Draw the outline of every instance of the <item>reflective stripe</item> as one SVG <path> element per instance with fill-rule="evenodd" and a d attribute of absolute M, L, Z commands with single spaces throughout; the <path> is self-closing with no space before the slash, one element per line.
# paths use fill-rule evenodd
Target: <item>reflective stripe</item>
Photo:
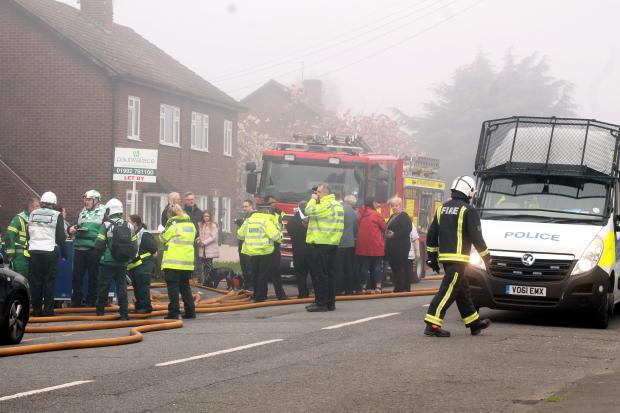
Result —
<path fill-rule="evenodd" d="M 193 232 L 193 229 L 191 227 L 187 227 L 185 225 L 182 229 L 183 232 Z"/>
<path fill-rule="evenodd" d="M 478 254 L 482 257 L 488 255 L 490 253 L 488 249 L 486 249 Z"/>
<path fill-rule="evenodd" d="M 461 254 L 456 254 L 440 253 L 439 256 L 438 260 L 441 261 L 446 261 L 463 262 L 468 263 L 469 261 L 469 256 Z"/>
<path fill-rule="evenodd" d="M 439 248 L 437 247 L 433 247 L 427 246 L 427 248 L 426 248 L 428 252 L 438 252 L 439 250 Z"/>
<path fill-rule="evenodd" d="M 141 260 L 139 260 L 132 263 L 130 263 L 127 265 L 127 269 L 130 270 L 131 270 L 138 267 L 143 264 L 143 261 Z"/>
<path fill-rule="evenodd" d="M 440 224 L 441 212 L 442 207 L 438 207 L 440 208 L 437 208 L 437 223 Z"/>
<path fill-rule="evenodd" d="M 461 209 L 459 213 L 458 223 L 457 236 L 457 243 L 456 254 L 461 254 L 462 252 L 462 240 L 463 234 L 462 232 L 463 220 L 466 209 L 465 207 L 461 207 Z"/>
<path fill-rule="evenodd" d="M 174 238 L 176 239 L 172 239 L 168 242 L 171 244 L 182 245 L 194 245 L 194 242 L 192 241 L 185 241 L 178 239 Z"/>
<path fill-rule="evenodd" d="M 424 321 L 440 326 L 442 326 L 443 322 L 442 319 L 439 318 L 427 313 L 425 317 Z"/>
<path fill-rule="evenodd" d="M 17 234 L 18 233 L 18 229 L 14 227 L 10 226 L 7 229 L 8 231 L 13 232 Z"/>
<path fill-rule="evenodd" d="M 162 265 L 168 264 L 179 265 L 187 265 L 192 266 L 194 265 L 194 261 L 185 261 L 179 260 L 165 259 L 163 260 L 162 261 Z"/>
<path fill-rule="evenodd" d="M 16 250 L 12 248 L 8 249 L 6 249 L 6 253 L 9 254 L 15 254 Z"/>
<path fill-rule="evenodd" d="M 107 240 L 106 239 L 106 236 L 103 234 L 99 234 L 98 233 L 97 238 L 103 241 Z"/>
<path fill-rule="evenodd" d="M 435 317 L 439 318 L 441 313 L 441 311 L 447 302 L 451 295 L 455 284 L 456 284 L 459 275 L 457 271 L 456 273 L 455 271 L 453 279 L 448 288 L 435 313 Z"/>
<path fill-rule="evenodd" d="M 463 318 L 464 323 L 467 325 L 472 323 L 479 319 L 479 314 L 476 312 L 473 313 L 473 314 L 465 318 Z"/>

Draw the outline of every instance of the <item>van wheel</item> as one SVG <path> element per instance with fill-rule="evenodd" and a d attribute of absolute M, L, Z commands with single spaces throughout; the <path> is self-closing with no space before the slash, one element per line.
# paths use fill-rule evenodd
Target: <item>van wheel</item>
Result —
<path fill-rule="evenodd" d="M 2 326 L 2 330 L 0 333 L 0 341 L 5 344 L 20 344 L 26 328 L 28 317 L 28 309 L 27 302 L 21 294 L 17 294 L 9 300 L 8 313 L 6 319 Z"/>
<path fill-rule="evenodd" d="M 605 294 L 605 297 L 598 310 L 594 313 L 593 322 L 594 327 L 601 329 L 607 329 L 609 322 L 611 313 L 614 311 L 610 309 L 609 301 L 610 303 L 609 296 L 611 294 Z"/>

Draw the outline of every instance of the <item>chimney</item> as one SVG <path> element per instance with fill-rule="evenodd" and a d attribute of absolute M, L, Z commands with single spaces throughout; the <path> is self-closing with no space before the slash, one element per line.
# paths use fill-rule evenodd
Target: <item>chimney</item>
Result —
<path fill-rule="evenodd" d="M 113 0 L 80 0 L 80 7 L 81 11 L 97 22 L 106 30 L 111 30 L 113 26 Z"/>

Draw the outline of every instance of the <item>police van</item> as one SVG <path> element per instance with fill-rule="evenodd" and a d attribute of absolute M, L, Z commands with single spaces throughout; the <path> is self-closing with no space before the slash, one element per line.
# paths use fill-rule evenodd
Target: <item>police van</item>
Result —
<path fill-rule="evenodd" d="M 473 249 L 466 274 L 476 307 L 515 310 L 576 310 L 588 315 L 596 327 L 606 328 L 620 295 L 617 246 L 620 232 L 620 200 L 618 151 L 620 126 L 593 120 L 582 119 L 529 117 L 512 117 L 483 122 L 475 163 L 478 191 L 474 203 L 480 213 L 482 230 L 492 257 L 491 268 L 487 268 L 477 252 Z"/>

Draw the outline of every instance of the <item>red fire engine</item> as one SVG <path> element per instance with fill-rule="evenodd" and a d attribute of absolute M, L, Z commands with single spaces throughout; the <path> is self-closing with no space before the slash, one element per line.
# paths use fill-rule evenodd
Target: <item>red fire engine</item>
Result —
<path fill-rule="evenodd" d="M 328 183 L 333 190 L 345 196 L 354 194 L 357 198 L 358 206 L 362 206 L 365 196 L 372 196 L 381 204 L 381 211 L 384 217 L 389 217 L 388 198 L 392 196 L 403 196 L 403 160 L 393 156 L 368 153 L 370 149 L 360 136 L 340 136 L 328 135 L 324 136 L 295 134 L 291 142 L 277 142 L 274 150 L 263 151 L 262 170 L 256 171 L 256 163 L 251 162 L 246 165 L 247 175 L 247 192 L 255 194 L 258 204 L 268 195 L 274 196 L 277 200 L 276 206 L 286 214 L 284 218 L 285 222 L 291 217 L 299 201 L 311 199 L 312 188 L 323 182 Z M 285 231 L 281 247 L 282 257 L 282 274 L 291 274 L 293 266 L 290 239 Z M 260 172 L 260 185 L 257 181 Z"/>

